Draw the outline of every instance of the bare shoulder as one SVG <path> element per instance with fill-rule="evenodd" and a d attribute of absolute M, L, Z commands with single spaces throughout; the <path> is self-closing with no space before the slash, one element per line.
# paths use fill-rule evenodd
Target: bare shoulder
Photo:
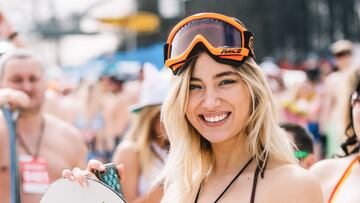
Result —
<path fill-rule="evenodd" d="M 57 117 L 50 114 L 44 114 L 44 119 L 45 117 L 47 127 L 46 128 L 47 133 L 51 139 L 55 142 L 60 146 L 66 146 L 68 150 L 72 151 L 72 150 L 77 152 L 75 153 L 83 153 L 83 151 L 86 155 L 86 147 L 85 142 L 81 134 L 81 133 L 76 127 L 69 123 Z"/>
<path fill-rule="evenodd" d="M 337 174 L 341 174 L 344 169 L 345 166 L 352 160 L 352 156 L 349 156 L 349 157 L 333 159 L 326 159 L 318 162 L 311 167 L 310 170 L 318 179 L 321 182 L 329 180 L 334 174 L 339 175 Z"/>
<path fill-rule="evenodd" d="M 304 169 L 297 165 L 291 164 L 283 164 L 283 165 L 273 168 L 268 171 L 269 173 L 273 173 L 273 175 L 276 175 L 277 179 L 280 179 L 282 183 L 290 183 L 296 186 L 296 187 L 299 186 L 304 185 L 317 187 L 320 185 L 319 184 L 315 176 L 309 171 Z"/>
<path fill-rule="evenodd" d="M 292 164 L 281 164 L 281 165 L 271 168 L 267 171 L 268 174 L 265 173 L 265 177 L 268 176 L 270 181 L 269 182 L 273 189 L 276 194 L 284 194 L 282 195 L 277 195 L 275 202 L 300 202 L 323 203 L 323 197 L 321 188 L 319 182 L 314 175 L 310 172 L 296 165 Z"/>
<path fill-rule="evenodd" d="M 141 172 L 140 165 L 140 161 L 139 152 L 134 142 L 132 141 L 127 140 L 123 140 L 117 147 L 113 156 L 113 158 L 112 162 L 116 163 L 117 164 L 123 164 L 125 168 L 125 177 L 128 177 L 128 180 L 138 177 L 136 176 Z"/>
<path fill-rule="evenodd" d="M 81 167 L 85 166 L 85 162 L 87 150 L 85 143 L 80 131 L 71 124 L 55 116 L 48 114 L 44 114 L 47 126 L 45 130 L 50 133 L 48 133 L 49 142 L 56 143 L 59 153 L 62 153 L 62 155 L 66 155 L 71 162 L 71 166 L 77 166 Z M 75 154 L 77 156 L 71 156 Z M 49 145 L 52 146 L 54 145 Z"/>
<path fill-rule="evenodd" d="M 125 161 L 133 162 L 137 160 L 139 151 L 136 145 L 133 141 L 125 140 L 123 140 L 116 148 L 114 153 L 113 160 L 116 163 L 122 163 Z"/>
<path fill-rule="evenodd" d="M 66 138 L 73 139 L 82 139 L 80 131 L 74 126 L 70 123 L 67 122 L 62 119 L 57 117 L 50 114 L 44 114 L 44 117 L 47 123 L 52 130 L 58 134 L 60 134 Z"/>
<path fill-rule="evenodd" d="M 325 84 L 330 85 L 330 86 L 335 85 L 338 81 L 339 83 L 339 79 L 342 79 L 342 74 L 338 72 L 335 72 L 331 73 L 327 76 L 325 80 Z"/>

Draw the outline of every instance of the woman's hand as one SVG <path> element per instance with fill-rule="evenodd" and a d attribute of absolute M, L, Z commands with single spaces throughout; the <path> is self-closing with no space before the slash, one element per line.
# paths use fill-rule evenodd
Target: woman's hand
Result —
<path fill-rule="evenodd" d="M 73 168 L 72 170 L 68 169 L 63 170 L 62 175 L 63 178 L 66 178 L 71 181 L 77 181 L 81 186 L 85 188 L 87 185 L 86 181 L 86 177 L 92 177 L 96 178 L 95 174 L 93 174 L 93 171 L 96 170 L 101 171 L 99 172 L 105 171 L 105 167 L 103 163 L 97 160 L 93 159 L 89 161 L 85 170 L 82 170 L 78 167 Z M 116 167 L 120 177 L 121 177 L 121 183 L 124 179 L 124 168 L 122 164 L 120 164 Z"/>

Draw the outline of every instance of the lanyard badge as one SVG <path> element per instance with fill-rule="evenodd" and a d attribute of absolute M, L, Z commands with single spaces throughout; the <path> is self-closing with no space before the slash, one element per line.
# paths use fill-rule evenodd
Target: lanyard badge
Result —
<path fill-rule="evenodd" d="M 27 155 L 21 155 L 19 158 L 20 164 L 20 168 L 21 178 L 23 190 L 25 193 L 34 194 L 43 194 L 49 186 L 50 184 L 50 180 L 48 170 L 48 164 L 46 160 L 46 159 L 40 157 L 34 158 L 33 156 Z"/>

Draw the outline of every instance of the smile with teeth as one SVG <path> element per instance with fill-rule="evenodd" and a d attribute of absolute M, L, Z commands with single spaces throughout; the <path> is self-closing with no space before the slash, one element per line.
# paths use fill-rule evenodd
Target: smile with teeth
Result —
<path fill-rule="evenodd" d="M 228 117 L 230 113 L 228 112 L 226 113 L 225 113 L 217 115 L 211 115 L 213 116 L 207 115 L 201 115 L 202 118 L 207 122 L 214 123 L 219 122 L 224 120 Z"/>

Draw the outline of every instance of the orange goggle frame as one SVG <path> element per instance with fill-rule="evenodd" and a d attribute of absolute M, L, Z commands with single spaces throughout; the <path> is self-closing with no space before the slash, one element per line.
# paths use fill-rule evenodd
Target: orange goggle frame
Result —
<path fill-rule="evenodd" d="M 172 30 L 164 47 L 164 55 L 165 65 L 171 69 L 175 75 L 177 74 L 194 49 L 199 43 L 203 45 L 210 54 L 221 63 L 234 64 L 241 65 L 249 55 L 254 58 L 253 45 L 253 36 L 251 32 L 247 30 L 240 22 L 233 18 L 219 14 L 213 13 L 201 13 L 188 17 L 177 24 Z"/>

